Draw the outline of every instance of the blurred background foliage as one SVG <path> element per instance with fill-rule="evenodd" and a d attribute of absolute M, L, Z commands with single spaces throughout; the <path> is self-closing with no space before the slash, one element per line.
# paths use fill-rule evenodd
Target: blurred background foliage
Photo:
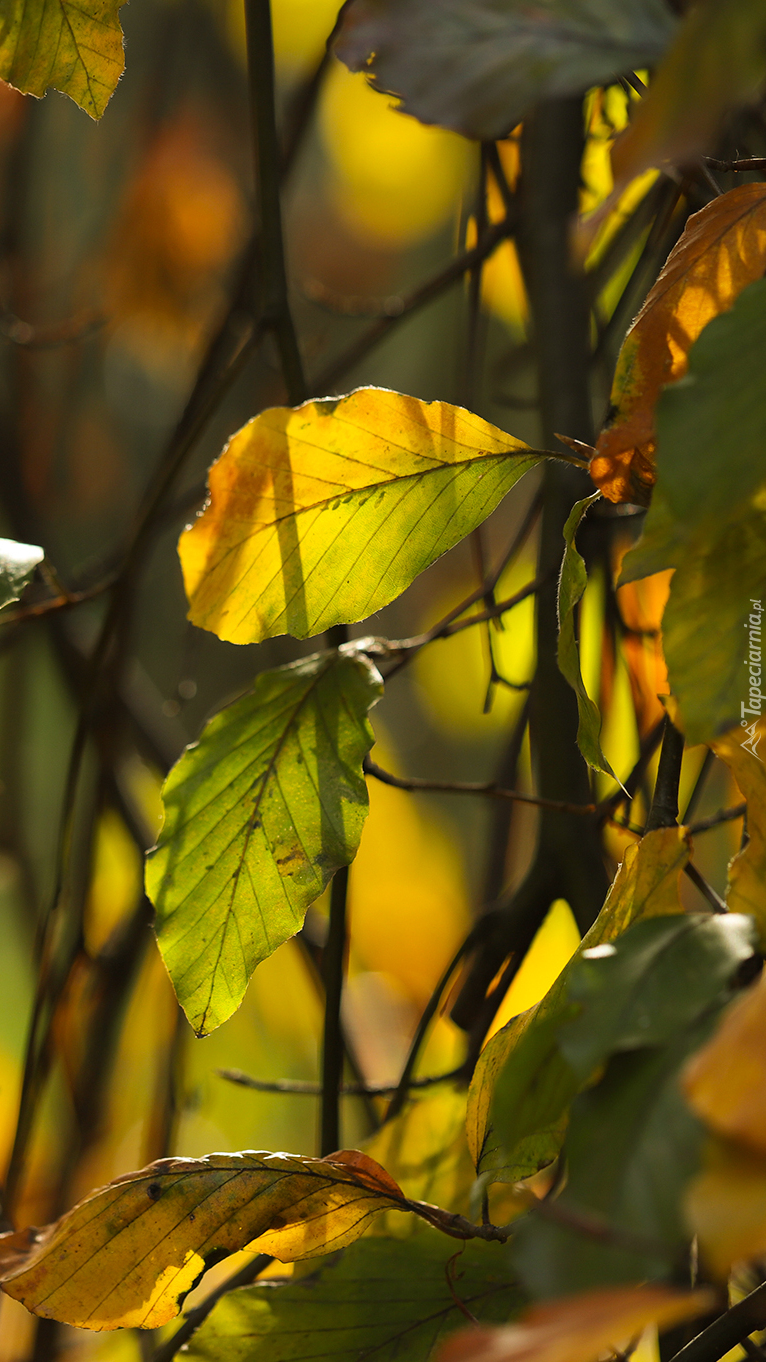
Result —
<path fill-rule="evenodd" d="M 211 332 L 222 314 L 249 231 L 252 193 L 241 0 L 137 0 L 124 8 L 127 71 L 99 125 L 56 92 L 37 102 L 0 86 L 0 533 L 43 545 L 63 582 L 86 580 L 120 545 L 147 479 L 180 412 Z M 238 649 L 188 625 L 174 542 L 200 500 L 205 469 L 232 431 L 264 406 L 285 400 L 270 341 L 248 363 L 188 462 L 173 514 L 160 527 L 139 592 L 108 781 L 90 756 L 95 832 L 79 858 L 87 906 L 79 957 L 57 1010 L 44 1100 L 25 1165 L 17 1223 L 45 1223 L 90 1188 L 164 1154 L 248 1148 L 316 1151 L 317 1099 L 249 1090 L 221 1078 L 219 1069 L 238 1069 L 262 1079 L 316 1079 L 322 1008 L 312 950 L 322 944 L 327 906 L 311 909 L 303 942 L 290 942 L 259 968 L 240 1012 L 209 1038 L 197 1042 L 182 1019 L 150 933 L 110 971 L 110 948 L 134 916 L 142 893 L 141 847 L 155 838 L 163 774 L 211 713 L 250 685 L 255 674 L 308 650 L 288 639 Z M 327 371 L 376 318 L 397 318 L 410 291 L 475 239 L 479 148 L 454 134 L 418 124 L 331 58 L 326 64 L 315 112 L 286 182 L 286 228 L 295 315 L 310 373 Z M 478 908 L 524 876 L 534 842 L 534 811 L 457 796 L 416 796 L 372 782 L 370 815 L 351 875 L 351 949 L 344 1019 L 361 1073 L 372 1084 L 396 1081 L 421 1010 Z M 0 1161 L 7 1162 L 12 1144 L 41 925 L 52 896 L 59 820 L 83 662 L 104 608 L 95 601 L 65 615 L 0 635 L 0 994 Z M 499 773 L 535 661 L 531 598 L 487 632 L 472 628 L 427 648 L 391 685 L 374 713 L 377 759 L 394 772 L 486 781 Z M 402 322 L 327 387 L 342 392 L 364 382 L 464 404 L 534 445 L 539 439 L 524 290 L 514 244 L 505 240 L 482 270 L 481 365 L 466 377 L 467 290 L 460 284 Z M 655 578 L 621 589 L 623 617 L 633 629 L 616 653 L 604 646 L 604 580 L 595 572 L 586 592 L 582 625 L 583 673 L 605 713 L 605 750 L 617 773 L 626 774 L 660 713 L 661 666 L 652 636 L 666 586 Z M 596 335 L 595 398 L 600 420 L 621 335 L 650 279 L 634 278 L 652 222 L 649 213 L 617 269 L 608 268 L 610 242 L 655 183 L 654 171 L 631 184 L 590 248 Z M 448 1129 L 456 1132 L 441 1177 L 460 1177 L 464 1099 L 443 1090 L 417 1099 L 385 1135 L 417 1196 L 429 1194 L 421 1170 Z M 336 19 L 334 0 L 272 0 L 280 106 L 286 124 Z M 468 542 L 439 562 L 364 630 L 406 637 L 426 628 L 478 585 L 481 566 Z M 492 1028 L 542 997 L 578 942 L 567 903 L 556 901 Z M 594 210 L 612 190 L 608 147 L 627 119 L 630 94 L 616 87 L 589 95 L 581 209 Z M 483 552 L 497 562 L 535 495 L 532 478 L 486 525 Z M 463 1039 L 445 1013 L 420 1056 L 419 1073 L 442 1073 L 460 1063 Z M 740 830 L 725 823 L 698 846 L 699 869 L 720 892 Z M 0 1306 L 0 1362 L 26 1357 L 34 1321 L 6 1296 Z M 70 1334 L 66 1357 L 137 1358 L 136 1338 Z M 376 1103 L 344 1098 L 344 1144 L 353 1146 L 371 1135 Z M 497 588 L 502 599 L 534 577 L 534 533 Z M 703 812 L 737 800 L 719 764 L 707 784 Z M 516 135 L 500 145 L 501 164 L 512 187 L 520 159 Z M 682 808 L 703 759 L 695 748 L 685 758 Z M 487 214 L 495 222 L 505 213 L 501 189 L 490 175 Z M 611 828 L 607 844 L 616 864 L 632 834 Z M 529 753 L 522 748 L 517 782 L 530 788 Z M 500 682 L 489 689 L 490 644 Z M 372 1152 L 391 1166 L 379 1136 Z"/>

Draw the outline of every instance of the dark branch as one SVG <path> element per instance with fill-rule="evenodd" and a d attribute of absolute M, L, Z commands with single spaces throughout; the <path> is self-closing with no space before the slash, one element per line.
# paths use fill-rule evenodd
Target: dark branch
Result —
<path fill-rule="evenodd" d="M 367 756 L 362 766 L 365 773 L 392 787 L 410 792 L 430 792 L 481 795 L 524 803 L 563 813 L 588 815 L 594 813 L 597 807 L 593 804 L 583 805 L 548 799 L 502 788 L 493 783 L 453 782 L 432 781 L 418 778 L 400 778 L 385 770 Z"/>

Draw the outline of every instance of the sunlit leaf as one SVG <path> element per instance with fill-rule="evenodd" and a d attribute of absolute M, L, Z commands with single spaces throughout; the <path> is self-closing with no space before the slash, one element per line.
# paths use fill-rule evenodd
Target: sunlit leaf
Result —
<path fill-rule="evenodd" d="M 381 1238 L 365 1239 L 344 1252 L 338 1261 L 322 1263 L 313 1274 L 279 1288 L 265 1283 L 227 1294 L 192 1340 L 186 1355 L 195 1362 L 297 1362 L 309 1356 L 334 1362 L 353 1362 L 372 1353 L 379 1362 L 426 1362 L 445 1334 L 465 1321 L 455 1298 L 482 1321 L 505 1321 L 519 1310 L 522 1298 L 510 1280 L 504 1260 L 496 1245 L 469 1244 L 455 1262 L 454 1297 L 448 1286 L 448 1261 L 454 1249 L 432 1234 L 408 1241 Z"/>
<path fill-rule="evenodd" d="M 760 279 L 746 287 L 729 312 L 710 321 L 690 352 L 688 375 L 663 393 L 657 408 L 659 477 L 640 543 L 624 559 L 622 580 L 630 580 L 664 568 L 675 568 L 663 621 L 663 642 L 671 690 L 680 704 L 680 720 L 690 744 L 712 740 L 739 722 L 748 699 L 749 616 L 766 592 L 766 490 L 762 452 L 766 438 L 766 405 L 762 377 L 766 363 L 766 281 Z M 715 629 L 703 627 L 712 618 Z"/>
<path fill-rule="evenodd" d="M 25 93 L 42 97 L 50 87 L 68 95 L 93 118 L 101 117 L 124 69 L 123 40 L 118 14 L 122 0 L 87 0 L 74 3 L 70 0 L 9 0 L 0 16 L 0 77 Z"/>
<path fill-rule="evenodd" d="M 587 584 L 587 573 L 584 561 L 576 547 L 575 536 L 582 519 L 593 502 L 600 498 L 600 493 L 596 493 L 574 504 L 564 527 L 565 550 L 559 582 L 558 610 L 559 614 L 558 665 L 563 675 L 575 691 L 578 708 L 577 744 L 584 758 L 593 769 L 614 777 L 614 773 L 602 751 L 600 743 L 601 719 L 596 703 L 588 696 L 582 677 L 575 626 L 575 610 L 583 595 Z"/>
<path fill-rule="evenodd" d="M 252 691 L 210 720 L 197 744 L 187 749 L 168 777 L 163 790 L 165 820 L 156 848 L 147 861 L 146 890 L 155 905 L 159 945 L 182 1007 L 198 1034 L 206 1034 L 237 1010 L 256 965 L 301 928 L 307 907 L 318 898 L 335 871 L 354 857 L 369 804 L 360 763 L 374 741 L 367 714 L 382 692 L 379 674 L 353 644 L 337 652 L 326 652 L 260 675 Z"/>
<path fill-rule="evenodd" d="M 14 601 L 18 600 L 25 586 L 30 580 L 35 568 L 45 558 L 44 550 L 38 546 L 25 544 L 9 539 L 0 539 L 0 608 Z"/>
<path fill-rule="evenodd" d="M 232 642 L 249 643 L 286 632 L 303 639 L 339 623 L 364 619 L 397 597 L 419 573 L 481 523 L 516 482 L 541 457 L 524 444 L 460 408 L 437 402 L 428 403 L 382 389 L 366 388 L 342 398 L 305 403 L 302 407 L 269 409 L 235 435 L 209 473 L 210 501 L 203 513 L 181 537 L 179 549 L 192 622 Z"/>
<path fill-rule="evenodd" d="M 421 1203 L 408 1201 L 390 1176 L 370 1158 L 355 1151 L 343 1151 L 324 1160 L 249 1151 L 243 1153 L 210 1155 L 203 1159 L 164 1159 L 93 1192 L 41 1235 L 24 1266 L 13 1268 L 3 1276 L 3 1290 L 36 1314 L 92 1330 L 132 1327 L 154 1328 L 170 1320 L 206 1268 L 246 1246 L 288 1262 L 330 1253 L 354 1241 L 365 1231 L 372 1216 L 390 1207 L 422 1214 L 434 1223 L 439 1213 Z"/>
<path fill-rule="evenodd" d="M 747 804 L 747 842 L 729 863 L 726 899 L 730 911 L 750 914 L 755 920 L 760 936 L 762 950 L 766 949 L 766 765 L 766 748 L 760 749 L 761 736 L 757 719 L 755 735 L 749 731 L 753 715 L 745 718 L 746 728 L 738 727 L 711 744 L 717 756 L 729 767 Z"/>
<path fill-rule="evenodd" d="M 634 920 L 682 912 L 678 891 L 679 876 L 689 856 L 688 845 L 678 827 L 652 831 L 637 844 L 628 848 L 600 914 L 571 961 L 538 1006 L 512 1021 L 488 1043 L 478 1061 L 469 1092 L 467 1122 L 469 1146 L 478 1173 L 514 1181 L 529 1174 L 555 1157 L 563 1139 L 565 1111 L 580 1086 L 580 1080 L 565 1060 L 557 1044 L 557 1032 L 570 1006 L 566 991 L 573 967 L 584 951 L 616 939 Z"/>
<path fill-rule="evenodd" d="M 710 1293 L 684 1294 L 659 1285 L 595 1291 L 536 1306 L 526 1312 L 515 1326 L 490 1330 L 473 1330 L 462 1333 L 446 1344 L 439 1355 L 439 1362 L 593 1362 L 602 1355 L 614 1352 L 620 1344 L 640 1334 L 648 1324 L 655 1323 L 661 1328 L 702 1313 L 711 1303 Z"/>
<path fill-rule="evenodd" d="M 712 1039 L 690 1062 L 684 1073 L 683 1085 L 686 1096 L 695 1111 L 717 1134 L 745 1145 L 760 1156 L 766 1156 L 766 978 L 762 975 L 759 981 L 730 1007 Z"/>
<path fill-rule="evenodd" d="M 649 90 L 637 109 L 629 131 L 615 143 L 612 156 L 616 181 L 623 185 L 649 166 L 660 166 L 667 162 L 690 163 L 700 152 L 713 150 L 717 132 L 730 107 L 749 101 L 766 78 L 766 16 L 761 0 L 742 0 L 733 8 L 720 4 L 718 0 L 700 0 L 690 8 Z"/>
<path fill-rule="evenodd" d="M 760 183 L 744 185 L 718 198 L 690 218 L 685 229 L 623 343 L 612 388 L 610 420 L 600 435 L 590 471 L 595 483 L 610 500 L 646 503 L 655 478 L 655 453 L 654 410 L 663 385 L 678 380 L 686 373 L 689 349 L 711 319 L 731 307 L 742 289 L 766 271 L 766 185 Z"/>
<path fill-rule="evenodd" d="M 437 123 L 479 140 L 503 138 L 540 99 L 584 91 L 591 86 L 604 84 L 624 71 L 657 63 L 675 28 L 671 9 L 660 0 L 624 0 L 618 7 L 603 0 L 546 0 L 532 8 L 521 0 L 353 0 L 347 8 L 335 51 L 352 70 L 363 70 L 372 76 L 378 88 L 402 96 L 404 109 L 426 123 Z"/>

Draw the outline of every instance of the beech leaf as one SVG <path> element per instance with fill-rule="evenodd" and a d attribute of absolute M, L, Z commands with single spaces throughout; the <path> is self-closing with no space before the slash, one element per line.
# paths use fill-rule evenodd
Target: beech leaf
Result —
<path fill-rule="evenodd" d="M 592 1291 L 539 1305 L 525 1312 L 516 1324 L 504 1328 L 464 1331 L 448 1341 L 440 1352 L 438 1362 L 595 1362 L 601 1355 L 615 1352 L 622 1343 L 640 1334 L 647 1325 L 654 1323 L 661 1328 L 702 1313 L 714 1302 L 712 1292 L 681 1293 L 662 1286 L 639 1286 Z"/>
<path fill-rule="evenodd" d="M 692 1108 L 717 1134 L 746 1146 L 753 1152 L 766 1158 L 766 977 L 762 977 L 729 1008 L 712 1038 L 687 1065 L 683 1079 L 683 1088 Z"/>
<path fill-rule="evenodd" d="M 361 620 L 391 602 L 429 565 L 479 525 L 527 470 L 543 456 L 464 409 L 439 402 L 429 403 L 381 389 L 367 387 L 342 398 L 308 402 L 299 408 L 273 408 L 256 417 L 233 437 L 209 474 L 210 501 L 200 517 L 180 536 L 179 551 L 192 622 L 233 643 L 251 643 L 286 632 L 303 639 L 339 623 Z"/>
<path fill-rule="evenodd" d="M 185 1355 L 194 1362 L 299 1362 L 308 1357 L 346 1362 L 373 1355 L 377 1362 L 426 1362 L 446 1333 L 464 1321 L 456 1299 L 477 1318 L 487 1322 L 504 1321 L 517 1312 L 522 1300 L 495 1245 L 467 1244 L 460 1255 L 454 1289 L 448 1277 L 453 1248 L 435 1236 L 425 1234 L 412 1241 L 395 1238 L 365 1238 L 343 1252 L 336 1261 L 324 1260 L 311 1274 L 278 1287 L 267 1281 L 226 1295 L 191 1340 Z"/>
<path fill-rule="evenodd" d="M 766 950 L 766 765 L 766 748 L 760 749 L 761 735 L 757 719 L 754 735 L 751 730 L 752 716 L 747 715 L 744 723 L 711 744 L 717 756 L 729 767 L 747 804 L 747 841 L 729 863 L 726 899 L 729 911 L 752 915 L 758 928 L 762 951 Z"/>
<path fill-rule="evenodd" d="M 213 1154 L 201 1159 L 165 1158 L 92 1192 L 54 1224 L 42 1231 L 24 1263 L 2 1273 L 2 1289 L 37 1315 L 94 1331 L 125 1327 L 155 1328 L 174 1318 L 186 1296 L 208 1267 L 246 1246 L 289 1262 L 329 1253 L 358 1239 L 376 1213 L 390 1208 L 421 1214 L 433 1222 L 438 1210 L 406 1199 L 394 1180 L 371 1158 L 356 1151 L 342 1151 L 325 1159 L 248 1151 L 234 1154 Z"/>
<path fill-rule="evenodd" d="M 354 858 L 369 804 L 361 762 L 375 740 L 367 715 L 383 690 L 378 672 L 353 643 L 335 652 L 326 652 L 260 675 L 252 691 L 214 717 L 171 771 L 162 790 L 165 818 L 156 849 L 147 858 L 146 890 L 155 906 L 158 943 L 181 1005 L 198 1035 L 207 1034 L 230 1016 L 240 1004 L 255 967 L 301 928 L 307 907 L 318 898 L 336 870 Z"/>
<path fill-rule="evenodd" d="M 68 95 L 95 120 L 101 117 L 124 69 L 123 37 L 118 15 L 122 0 L 25 0 L 5 0 L 0 15 L 0 77 L 24 93 L 42 97 L 50 87 Z"/>
<path fill-rule="evenodd" d="M 487 1180 L 517 1181 L 556 1157 L 564 1136 L 567 1109 L 582 1082 L 562 1054 L 557 1041 L 558 1031 L 570 1008 L 567 992 L 573 969 L 584 951 L 612 941 L 637 920 L 682 912 L 678 891 L 679 878 L 690 853 L 683 831 L 676 827 L 652 831 L 637 844 L 628 847 L 600 914 L 573 957 L 541 1002 L 499 1031 L 484 1048 L 475 1069 L 468 1096 L 467 1127 L 469 1146 L 478 1174 Z"/>
<path fill-rule="evenodd" d="M 587 573 L 584 561 L 576 547 L 575 536 L 583 517 L 589 508 L 601 496 L 598 492 L 575 503 L 564 526 L 565 550 L 559 582 L 558 605 L 559 618 L 558 659 L 559 669 L 575 691 L 578 709 L 578 721 L 577 744 L 585 760 L 592 768 L 617 779 L 601 748 L 600 741 L 601 719 L 597 705 L 588 695 L 582 678 L 575 627 L 575 609 L 583 596 L 587 582 Z"/>
<path fill-rule="evenodd" d="M 597 441 L 597 452 L 590 464 L 591 476 L 604 495 L 612 501 L 647 504 L 656 476 L 655 406 L 664 385 L 678 381 L 687 371 L 689 350 L 709 321 L 731 307 L 745 286 L 762 276 L 766 268 L 766 184 L 743 185 L 720 197 L 689 218 L 684 231 L 626 336 L 620 354 L 612 387 L 610 420 Z"/>
<path fill-rule="evenodd" d="M 505 137 L 540 99 L 582 92 L 637 67 L 656 64 L 676 28 L 672 11 L 662 0 L 622 0 L 618 6 L 603 0 L 540 0 L 533 6 L 523 0 L 352 0 L 346 7 L 335 51 L 351 70 L 368 72 L 377 88 L 400 95 L 403 109 L 425 123 L 438 124 L 480 141 Z"/>

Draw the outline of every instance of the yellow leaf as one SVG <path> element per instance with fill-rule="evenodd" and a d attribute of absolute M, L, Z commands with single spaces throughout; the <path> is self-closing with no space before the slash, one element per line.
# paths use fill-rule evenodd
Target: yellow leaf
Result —
<path fill-rule="evenodd" d="M 762 1257 L 766 1251 L 766 1160 L 737 1145 L 711 1139 L 705 1153 L 703 1169 L 691 1182 L 685 1195 L 685 1214 L 691 1232 L 697 1235 L 705 1267 L 719 1278 L 725 1279 L 732 1265 L 744 1260 Z"/>
<path fill-rule="evenodd" d="M 705 1268 L 721 1279 L 725 1279 L 732 1265 L 751 1258 L 761 1258 L 766 1252 L 766 1162 L 749 1151 L 723 1140 L 710 1140 L 702 1170 L 688 1185 L 684 1206 L 688 1227 L 698 1238 Z"/>
<path fill-rule="evenodd" d="M 207 1267 L 246 1246 L 289 1262 L 325 1254 L 351 1243 L 364 1232 L 372 1215 L 387 1209 L 414 1210 L 433 1219 L 439 1211 L 408 1201 L 391 1177 L 369 1157 L 356 1151 L 342 1151 L 324 1160 L 255 1152 L 210 1155 L 202 1159 L 163 1159 L 95 1191 L 42 1233 L 22 1267 L 13 1265 L 2 1277 L 3 1290 L 38 1315 L 96 1331 L 121 1327 L 155 1328 L 176 1316 L 182 1302 Z M 19 1244 L 18 1233 L 6 1240 L 15 1254 Z M 0 1235 L 0 1263 L 5 1237 Z"/>
<path fill-rule="evenodd" d="M 746 846 L 734 856 L 729 865 L 726 900 L 730 911 L 753 915 L 759 931 L 762 947 L 766 947 L 766 768 L 757 751 L 758 737 L 753 751 L 748 732 L 741 728 L 731 731 L 710 744 L 715 752 L 730 769 L 743 796 L 747 801 L 747 822 L 748 840 Z"/>
<path fill-rule="evenodd" d="M 599 437 L 589 472 L 602 493 L 612 501 L 647 503 L 655 478 L 655 448 L 654 411 L 662 387 L 681 378 L 686 373 L 689 350 L 710 319 L 731 307 L 741 291 L 766 271 L 766 185 L 758 183 L 739 187 L 717 199 L 692 216 L 622 345 L 612 389 L 610 421 Z"/>
<path fill-rule="evenodd" d="M 11 0 L 3 5 L 0 17 L 0 77 L 24 93 L 42 97 L 51 86 L 68 95 L 93 118 L 101 117 L 124 69 L 123 40 L 118 14 L 122 0 L 39 0 Z"/>
<path fill-rule="evenodd" d="M 614 145 L 612 160 L 616 182 L 621 186 L 648 167 L 691 162 L 700 152 L 708 150 L 729 107 L 750 100 L 766 76 L 766 14 L 761 0 L 740 0 L 736 6 L 721 4 L 719 0 L 700 0 L 690 8 L 649 90 L 638 107 L 629 130 Z"/>
<path fill-rule="evenodd" d="M 585 950 L 616 938 L 638 919 L 683 912 L 678 895 L 679 878 L 690 852 L 682 829 L 675 827 L 651 831 L 638 844 L 628 847 L 601 912 L 570 961 L 541 1002 L 512 1021 L 489 1041 L 479 1058 L 469 1090 L 467 1113 L 468 1144 L 478 1173 L 496 1169 L 506 1158 L 493 1134 L 489 1118 L 498 1078 L 507 1065 L 520 1062 L 513 1057 L 523 1044 L 530 1047 L 530 1061 L 534 1061 L 526 1080 L 535 1102 L 545 1101 L 546 1093 L 563 1090 L 561 1066 L 567 1067 L 556 1047 L 551 1048 L 543 1061 L 530 1040 L 564 1007 L 568 977 L 573 964 Z M 549 1145 L 557 1146 L 564 1134 L 560 1122 L 550 1134 Z M 523 1138 L 529 1141 L 544 1133 L 541 1127 Z M 534 1171 L 532 1167 L 518 1169 L 518 1177 Z M 516 1090 L 513 1099 L 521 1106 L 521 1092 Z M 548 1149 L 546 1161 L 554 1154 Z"/>
<path fill-rule="evenodd" d="M 717 1134 L 740 1143 L 758 1154 L 766 1156 L 766 976 L 761 976 L 758 982 L 730 1007 L 712 1038 L 690 1061 L 684 1072 L 682 1083 L 686 1097 L 693 1109 Z"/>
<path fill-rule="evenodd" d="M 309 402 L 297 408 L 272 408 L 252 420 L 233 437 L 209 474 L 210 500 L 199 519 L 181 535 L 179 550 L 192 622 L 231 642 L 250 643 L 286 632 L 303 639 L 337 623 L 362 620 L 397 597 L 421 571 L 481 523 L 518 479 L 540 459 L 526 445 L 462 409 L 438 402 L 427 403 L 382 389 L 367 388 L 343 398 Z"/>
<path fill-rule="evenodd" d="M 702 1313 L 714 1302 L 711 1292 L 682 1293 L 663 1286 L 639 1286 L 592 1291 L 532 1307 L 514 1325 L 493 1329 L 475 1329 L 453 1336 L 439 1352 L 437 1362 L 594 1362 L 600 1354 L 615 1351 L 621 1343 L 637 1335 L 651 1322 L 663 1327 Z"/>

